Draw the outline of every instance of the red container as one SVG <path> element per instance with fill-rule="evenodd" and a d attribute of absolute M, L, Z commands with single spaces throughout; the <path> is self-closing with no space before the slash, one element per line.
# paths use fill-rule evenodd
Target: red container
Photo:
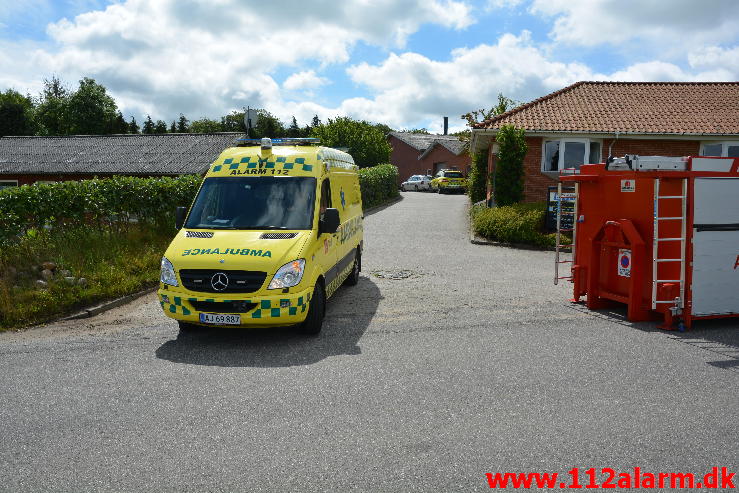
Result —
<path fill-rule="evenodd" d="M 586 296 L 589 309 L 605 308 L 616 302 L 626 304 L 628 320 L 641 321 L 664 317 L 663 328 L 690 327 L 694 319 L 739 316 L 739 159 L 694 157 L 676 158 L 627 156 L 609 164 L 583 165 L 578 173 L 560 176 L 560 182 L 576 186 L 574 246 L 570 280 L 574 283 L 573 302 Z"/>

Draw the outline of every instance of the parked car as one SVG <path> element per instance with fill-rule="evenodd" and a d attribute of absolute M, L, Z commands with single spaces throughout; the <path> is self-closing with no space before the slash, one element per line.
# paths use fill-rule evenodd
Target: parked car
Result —
<path fill-rule="evenodd" d="M 439 171 L 431 182 L 431 190 L 440 193 L 444 193 L 459 192 L 464 193 L 466 190 L 467 182 L 462 172 L 458 170 L 443 169 Z"/>
<path fill-rule="evenodd" d="M 406 181 L 402 183 L 400 187 L 402 191 L 415 191 L 430 190 L 430 184 L 432 177 L 425 175 L 413 175 Z"/>

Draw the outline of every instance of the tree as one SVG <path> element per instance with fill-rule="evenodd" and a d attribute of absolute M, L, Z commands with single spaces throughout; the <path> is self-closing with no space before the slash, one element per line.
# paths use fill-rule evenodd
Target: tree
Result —
<path fill-rule="evenodd" d="M 321 121 L 318 116 L 319 115 L 314 115 L 311 122 L 311 127 L 316 127 L 320 126 L 322 122 Z"/>
<path fill-rule="evenodd" d="M 85 77 L 80 82 L 79 89 L 69 98 L 68 111 L 69 130 L 72 134 L 99 135 L 111 133 L 115 125 L 117 106 L 113 98 L 108 95 L 104 86 L 96 83 L 94 79 Z"/>
<path fill-rule="evenodd" d="M 523 129 L 518 129 L 511 125 L 503 125 L 496 135 L 496 141 L 499 145 L 498 158 L 495 170 L 495 197 L 497 205 L 501 206 L 510 205 L 519 202 L 523 199 L 524 169 L 523 161 L 528 149 L 525 139 L 525 133 Z"/>
<path fill-rule="evenodd" d="M 118 111 L 115 118 L 113 132 L 111 133 L 118 134 L 125 134 L 129 133 L 129 125 L 125 120 L 121 112 Z"/>
<path fill-rule="evenodd" d="M 223 117 L 221 122 L 203 117 L 203 118 L 192 122 L 190 126 L 190 132 L 195 133 L 213 133 L 222 131 L 222 127 Z"/>
<path fill-rule="evenodd" d="M 190 132 L 190 121 L 181 113 L 180 113 L 177 125 L 176 131 L 179 133 L 186 133 Z"/>
<path fill-rule="evenodd" d="M 244 112 L 233 111 L 229 114 L 221 118 L 221 129 L 218 131 L 231 132 L 242 132 L 246 133 L 246 127 L 244 123 Z"/>
<path fill-rule="evenodd" d="M 9 89 L 4 92 L 0 92 L 0 136 L 11 135 L 33 135 L 35 130 L 34 117 L 34 106 L 30 96 L 24 96 L 15 90 Z"/>
<path fill-rule="evenodd" d="M 134 134 L 139 134 L 140 132 L 140 128 L 136 121 L 135 117 L 132 116 L 130 121 L 128 125 L 129 125 L 129 133 Z"/>
<path fill-rule="evenodd" d="M 415 134 L 429 134 L 428 130 L 425 128 L 413 128 L 415 129 L 410 129 L 402 130 L 402 132 L 410 133 Z"/>
<path fill-rule="evenodd" d="M 520 102 L 514 100 L 506 97 L 499 93 L 498 96 L 498 103 L 487 111 L 483 108 L 462 115 L 461 118 L 467 120 L 468 126 L 473 127 L 478 124 L 504 113 L 513 108 L 520 105 Z"/>
<path fill-rule="evenodd" d="M 59 78 L 53 75 L 51 79 L 44 79 L 44 87 L 39 97 L 39 102 L 35 114 L 35 118 L 38 131 L 41 135 L 65 135 L 69 134 L 69 125 L 67 116 L 69 101 L 71 94 Z"/>
<path fill-rule="evenodd" d="M 165 121 L 161 120 L 157 120 L 154 127 L 154 133 L 157 134 L 166 134 L 167 132 L 167 125 Z"/>
<path fill-rule="evenodd" d="M 252 138 L 261 138 L 265 137 L 276 138 L 284 137 L 286 133 L 284 126 L 279 119 L 266 110 L 261 109 L 256 111 L 259 116 L 258 121 L 252 132 Z"/>
<path fill-rule="evenodd" d="M 151 118 L 148 114 L 147 117 L 143 125 L 142 133 L 145 134 L 153 134 L 154 132 L 154 123 Z"/>
<path fill-rule="evenodd" d="M 177 129 L 175 121 L 172 121 L 171 125 L 170 126 L 170 133 L 176 133 L 177 131 Z"/>
<path fill-rule="evenodd" d="M 331 147 L 347 148 L 349 152 L 359 167 L 368 167 L 389 162 L 391 148 L 386 139 L 385 125 L 374 125 L 366 121 L 360 121 L 345 117 L 337 117 L 313 128 L 313 136 L 320 138 L 322 144 Z"/>
<path fill-rule="evenodd" d="M 290 125 L 287 130 L 287 136 L 290 137 L 300 137 L 301 130 L 298 124 L 296 119 L 293 115 L 292 120 L 292 121 Z"/>

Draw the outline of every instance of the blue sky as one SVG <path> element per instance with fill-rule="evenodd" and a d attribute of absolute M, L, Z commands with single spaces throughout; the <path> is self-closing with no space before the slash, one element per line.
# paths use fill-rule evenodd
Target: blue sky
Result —
<path fill-rule="evenodd" d="M 44 79 L 56 74 L 73 89 L 81 77 L 92 77 L 107 87 L 126 117 L 173 120 L 182 112 L 192 120 L 204 117 L 215 118 L 245 106 L 265 108 L 287 122 L 294 115 L 302 125 L 316 114 L 323 120 L 340 114 L 385 123 L 397 129 L 424 127 L 439 132 L 443 115 L 449 116 L 453 131 L 465 127 L 460 114 L 492 106 L 499 92 L 523 103 L 581 80 L 662 81 L 739 81 L 739 11 L 734 0 L 457 0 L 283 0 L 266 3 L 248 0 L 2 0 L 0 7 L 0 91 L 10 88 L 36 95 Z"/>

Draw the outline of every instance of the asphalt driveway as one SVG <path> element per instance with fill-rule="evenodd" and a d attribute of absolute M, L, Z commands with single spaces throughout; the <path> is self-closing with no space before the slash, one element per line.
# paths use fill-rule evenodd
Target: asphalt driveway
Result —
<path fill-rule="evenodd" d="M 568 303 L 569 285 L 552 286 L 553 253 L 469 244 L 465 197 L 408 192 L 402 201 L 366 217 L 364 271 L 358 286 L 341 288 L 330 302 L 322 335 L 308 339 L 289 330 L 215 331 L 179 338 L 176 324 L 163 316 L 153 295 L 86 321 L 64 322 L 20 333 L 0 333 L 0 491 L 488 491 L 486 472 L 551 472 L 565 473 L 574 467 L 658 472 L 708 472 L 712 466 L 739 466 L 739 328 L 736 321 L 699 322 L 691 333 L 665 333 L 649 323 L 633 324 L 623 321 L 624 312 L 592 313 Z"/>

